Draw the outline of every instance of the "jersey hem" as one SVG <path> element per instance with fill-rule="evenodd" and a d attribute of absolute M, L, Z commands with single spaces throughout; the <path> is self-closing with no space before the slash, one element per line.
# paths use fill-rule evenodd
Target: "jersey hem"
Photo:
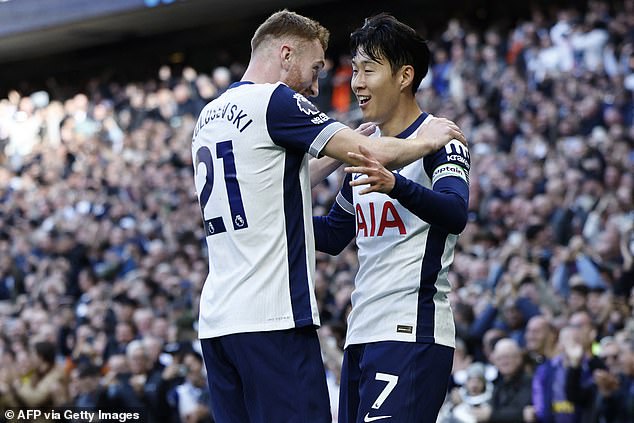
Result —
<path fill-rule="evenodd" d="M 295 322 L 281 324 L 269 325 L 256 324 L 258 325 L 247 325 L 224 328 L 221 330 L 211 330 L 199 329 L 198 339 L 216 338 L 222 336 L 241 333 L 262 332 L 277 331 L 309 326 L 320 327 L 319 322 L 316 322 L 312 319 L 303 319 Z"/>
<path fill-rule="evenodd" d="M 413 343 L 430 344 L 434 344 L 446 346 L 451 348 L 455 348 L 455 341 L 454 343 L 437 340 L 433 337 L 425 336 L 418 339 L 413 336 L 405 338 L 389 337 L 382 337 L 379 336 L 375 337 L 371 337 L 358 339 L 354 339 L 351 341 L 346 341 L 344 349 L 351 345 L 367 344 L 371 343 L 382 342 L 406 342 Z"/>

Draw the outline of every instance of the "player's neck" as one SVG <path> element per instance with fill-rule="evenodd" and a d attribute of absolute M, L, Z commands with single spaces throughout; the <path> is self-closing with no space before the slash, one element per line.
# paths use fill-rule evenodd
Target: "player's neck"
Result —
<path fill-rule="evenodd" d="M 398 106 L 393 111 L 388 119 L 379 126 L 382 136 L 395 136 L 401 133 L 406 129 L 419 117 L 422 112 L 416 101 L 413 98 L 406 101 L 400 101 Z"/>
<path fill-rule="evenodd" d="M 260 56 L 256 56 L 251 59 L 246 70 L 241 79 L 241 81 L 249 81 L 255 83 L 274 83 L 280 80 L 281 70 L 277 63 L 271 60 L 264 59 Z"/>

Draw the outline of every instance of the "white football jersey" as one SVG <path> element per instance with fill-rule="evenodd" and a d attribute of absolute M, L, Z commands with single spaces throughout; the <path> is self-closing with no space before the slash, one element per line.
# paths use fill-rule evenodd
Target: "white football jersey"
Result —
<path fill-rule="evenodd" d="M 192 143 L 196 189 L 201 205 L 209 257 L 209 272 L 202 291 L 199 316 L 199 335 L 201 339 L 243 332 L 280 330 L 296 327 L 320 324 L 314 292 L 314 243 L 307 153 L 316 157 L 335 133 L 345 127 L 318 110 L 305 98 L 282 83 L 264 84 L 241 82 L 235 84 L 202 110 L 195 128 Z"/>
<path fill-rule="evenodd" d="M 454 347 L 455 341 L 455 326 L 448 298 L 450 287 L 447 276 L 449 266 L 452 262 L 457 236 L 422 220 L 390 196 L 380 193 L 358 195 L 364 186 L 352 188 L 353 207 L 356 220 L 356 242 L 358 247 L 359 267 L 352 296 L 352 310 L 349 316 L 346 345 L 386 341 L 396 341 L 434 343 Z M 437 180 L 447 176 L 457 176 L 468 183 L 468 152 L 464 146 L 453 140 L 446 148 L 399 169 L 398 174 L 431 190 Z M 399 138 L 414 138 L 418 130 L 431 115 L 424 114 L 401 134 Z M 353 180 L 366 175 L 352 174 Z"/>

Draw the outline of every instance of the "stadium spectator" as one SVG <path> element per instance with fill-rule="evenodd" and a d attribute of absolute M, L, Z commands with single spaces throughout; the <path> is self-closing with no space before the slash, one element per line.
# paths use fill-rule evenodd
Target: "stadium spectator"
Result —
<path fill-rule="evenodd" d="M 531 318 L 527 323 L 525 335 L 526 348 L 529 371 L 534 374 L 535 368 L 553 357 L 555 352 L 557 335 L 553 325 L 549 322 L 547 318 L 541 315 L 538 315 Z"/>
<path fill-rule="evenodd" d="M 619 346 L 618 350 L 614 348 L 607 348 L 603 356 L 608 366 L 608 371 L 602 370 L 595 370 L 593 377 L 598 391 L 598 418 L 605 422 L 616 423 L 625 423 L 634 419 L 634 409 L 632 405 L 634 389 L 634 346 L 631 341 Z M 614 360 L 618 360 L 619 371 L 617 371 L 612 363 Z M 618 351 L 618 357 L 614 356 Z"/>
<path fill-rule="evenodd" d="M 103 394 L 100 385 L 100 379 L 101 375 L 100 368 L 90 363 L 83 363 L 75 367 L 71 372 L 71 380 L 69 386 L 70 396 L 72 400 L 69 404 L 74 407 L 78 407 L 90 411 L 98 411 L 100 404 L 100 399 Z"/>
<path fill-rule="evenodd" d="M 12 397 L 13 406 L 27 407 L 31 408 L 54 407 L 63 405 L 67 402 L 68 392 L 67 380 L 62 368 L 56 362 L 56 352 L 55 345 L 46 341 L 37 341 L 31 348 L 31 368 L 29 372 L 18 376 L 10 374 L 7 379 L 7 394 Z M 15 369 L 6 369 L 10 372 Z"/>
<path fill-rule="evenodd" d="M 202 356 L 194 351 L 185 352 L 183 359 L 183 365 L 185 369 L 185 382 L 175 387 L 172 394 L 176 409 L 182 423 L 201 423 L 214 421 L 210 414 L 209 407 L 210 400 L 209 395 L 209 391 L 204 373 L 204 366 Z"/>
<path fill-rule="evenodd" d="M 505 338 L 498 341 L 495 345 L 492 355 L 493 362 L 497 369 L 499 375 L 495 382 L 490 402 L 485 406 L 478 408 L 472 411 L 478 422 L 535 422 L 535 416 L 531 396 L 531 377 L 526 373 L 523 363 L 523 350 L 515 340 L 509 338 Z"/>
<path fill-rule="evenodd" d="M 137 393 L 139 388 L 133 388 L 131 380 L 132 375 L 128 366 L 128 361 L 125 354 L 116 354 L 109 357 L 107 364 L 107 373 L 103 376 L 102 384 L 104 392 L 99 401 L 98 406 L 105 410 L 111 410 L 121 412 L 132 412 L 136 409 L 142 409 L 143 405 Z"/>
<path fill-rule="evenodd" d="M 476 419 L 475 410 L 481 407 L 488 407 L 488 403 L 491 399 L 493 389 L 493 385 L 486 379 L 484 366 L 480 363 L 472 363 L 466 371 L 466 380 L 463 386 L 453 388 L 449 394 L 447 400 L 441 409 L 438 419 L 438 423 L 475 423 Z"/>
<path fill-rule="evenodd" d="M 560 330 L 558 340 L 557 355 L 543 364 L 537 367 L 532 383 L 532 401 L 536 418 L 538 422 L 552 423 L 557 422 L 578 422 L 582 413 L 579 406 L 575 405 L 568 393 L 566 384 L 568 368 L 570 364 L 567 351 L 571 348 L 580 350 L 582 355 L 583 351 L 580 342 L 579 328 L 567 326 Z M 583 374 L 584 383 L 589 383 L 590 375 L 586 369 Z"/>

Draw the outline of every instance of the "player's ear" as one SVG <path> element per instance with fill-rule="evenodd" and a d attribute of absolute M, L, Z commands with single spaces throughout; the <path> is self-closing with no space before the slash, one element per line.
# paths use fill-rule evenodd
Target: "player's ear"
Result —
<path fill-rule="evenodd" d="M 414 68 L 410 65 L 403 65 L 399 71 L 400 75 L 400 84 L 401 92 L 406 89 L 410 89 L 408 87 L 413 83 L 414 73 Z"/>
<path fill-rule="evenodd" d="M 291 46 L 284 44 L 281 46 L 280 53 L 281 65 L 283 69 L 287 71 L 290 67 L 290 63 L 293 52 L 293 50 Z"/>

